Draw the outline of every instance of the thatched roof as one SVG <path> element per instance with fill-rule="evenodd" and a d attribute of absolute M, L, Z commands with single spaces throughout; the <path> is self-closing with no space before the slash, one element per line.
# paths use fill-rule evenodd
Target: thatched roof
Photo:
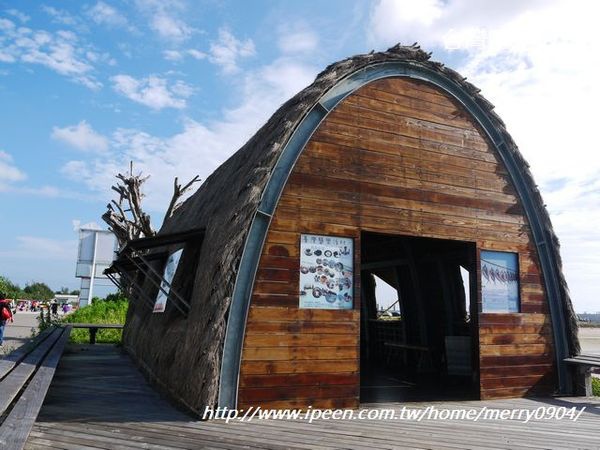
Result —
<path fill-rule="evenodd" d="M 579 352 L 576 317 L 573 311 L 566 283 L 560 267 L 559 243 L 552 229 L 549 216 L 526 162 L 508 133 L 503 122 L 493 111 L 493 105 L 481 96 L 478 89 L 456 72 L 439 63 L 430 61 L 430 55 L 416 46 L 397 45 L 385 51 L 359 55 L 332 64 L 319 74 L 314 82 L 280 107 L 246 144 L 209 176 L 195 194 L 191 196 L 161 228 L 160 233 L 170 233 L 205 228 L 205 234 L 195 278 L 191 310 L 188 318 L 152 316 L 136 317 L 130 313 L 125 335 L 125 342 L 136 358 L 157 381 L 166 386 L 173 395 L 194 410 L 216 402 L 219 370 L 228 313 L 236 276 L 247 234 L 267 183 L 279 156 L 296 127 L 321 97 L 341 80 L 365 66 L 386 62 L 403 61 L 437 72 L 460 86 L 485 112 L 504 139 L 517 162 L 542 217 L 548 236 L 552 236 L 551 248 L 558 265 L 563 312 L 569 323 L 569 350 L 572 355 Z"/>

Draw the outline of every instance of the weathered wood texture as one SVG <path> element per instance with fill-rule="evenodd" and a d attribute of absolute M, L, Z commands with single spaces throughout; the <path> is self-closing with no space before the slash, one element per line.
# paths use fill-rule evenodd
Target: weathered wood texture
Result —
<path fill-rule="evenodd" d="M 566 417 L 562 420 L 533 419 L 527 423 L 522 420 L 422 420 L 316 420 L 311 423 L 306 420 L 234 420 L 228 423 L 223 420 L 198 421 L 178 411 L 151 389 L 126 355 L 113 346 L 104 345 L 86 346 L 70 345 L 62 357 L 42 410 L 26 444 L 27 450 L 66 449 L 230 449 L 406 449 L 424 448 L 447 449 L 465 449 L 598 448 L 598 419 L 600 404 L 599 400 L 576 398 L 546 399 L 520 399 L 460 402 L 362 405 L 371 408 L 376 407 L 394 410 L 398 418 L 404 405 L 423 411 L 432 406 L 440 410 L 474 411 L 521 408 L 533 412 L 541 407 L 587 408 L 575 423 Z"/>
<path fill-rule="evenodd" d="M 54 330 L 54 328 L 48 328 L 27 343 L 3 357 L 0 361 L 0 379 L 2 379 L 17 365 L 46 339 Z"/>
<path fill-rule="evenodd" d="M 476 242 L 477 248 L 518 252 L 521 275 L 521 314 L 482 314 L 480 320 L 481 398 L 489 398 L 551 392 L 553 387 L 552 339 L 544 289 L 528 223 L 507 174 L 483 134 L 462 109 L 448 96 L 433 86 L 413 80 L 395 78 L 376 81 L 358 90 L 331 112 L 311 138 L 291 174 L 271 223 L 255 282 L 242 359 L 239 393 L 240 406 L 260 405 L 313 405 L 335 401 L 354 406 L 358 405 L 359 337 L 359 281 L 357 276 L 354 312 L 298 310 L 299 241 L 301 232 L 354 237 L 356 256 L 355 274 L 359 273 L 360 232 L 364 231 Z M 277 374 L 277 384 L 265 390 L 265 375 Z M 337 383 L 338 378 L 354 384 Z"/>
<path fill-rule="evenodd" d="M 50 333 L 45 335 L 47 338 L 39 341 L 37 346 L 29 352 L 25 358 L 2 378 L 0 385 L 0 415 L 4 414 L 26 384 L 29 379 L 39 366 L 50 349 L 54 346 L 61 335 L 62 329 L 54 328 Z"/>
<path fill-rule="evenodd" d="M 60 358 L 70 335 L 71 327 L 58 328 L 53 331 L 0 383 L 2 394 L 1 399 L 7 401 L 0 411 L 4 417 L 6 406 L 18 396 L 11 409 L 3 420 L 0 429 L 0 448 L 9 448 L 18 450 L 24 447 L 33 426 L 40 411 Z M 15 388 L 22 390 L 19 395 Z M 34 369 L 36 373 L 32 376 Z"/>

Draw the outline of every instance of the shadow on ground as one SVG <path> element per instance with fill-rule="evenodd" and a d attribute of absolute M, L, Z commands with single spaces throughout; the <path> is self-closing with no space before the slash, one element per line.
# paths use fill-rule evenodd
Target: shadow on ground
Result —
<path fill-rule="evenodd" d="M 37 422 L 100 422 L 104 421 L 117 422 L 190 421 L 194 418 L 179 411 L 157 392 L 151 388 L 127 355 L 113 344 L 79 345 L 71 344 L 65 350 L 39 416 Z"/>

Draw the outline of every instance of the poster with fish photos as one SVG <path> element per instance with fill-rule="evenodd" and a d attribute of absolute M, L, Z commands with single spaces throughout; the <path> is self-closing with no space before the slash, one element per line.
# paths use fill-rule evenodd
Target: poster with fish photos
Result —
<path fill-rule="evenodd" d="M 306 234 L 302 234 L 300 245 L 299 308 L 328 309 L 353 309 L 353 238 L 347 238 Z"/>
<path fill-rule="evenodd" d="M 482 312 L 487 313 L 518 313 L 520 308 L 519 291 L 519 279 L 518 256 L 516 253 L 489 251 L 481 251 L 480 257 L 481 263 L 482 307 Z"/>

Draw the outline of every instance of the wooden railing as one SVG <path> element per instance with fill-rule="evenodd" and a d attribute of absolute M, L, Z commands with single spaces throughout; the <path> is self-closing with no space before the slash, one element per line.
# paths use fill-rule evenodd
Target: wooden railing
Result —
<path fill-rule="evenodd" d="M 0 448 L 13 449 L 22 449 L 36 420 L 71 332 L 71 325 L 64 327 L 51 327 L 42 332 L 30 343 L 12 352 L 0 361 L 0 417 L 5 419 L 0 426 Z"/>
<path fill-rule="evenodd" d="M 90 344 L 96 344 L 96 335 L 99 329 L 123 329 L 123 324 L 108 324 L 76 323 L 70 323 L 69 325 L 73 328 L 85 328 L 89 329 L 90 339 Z"/>

